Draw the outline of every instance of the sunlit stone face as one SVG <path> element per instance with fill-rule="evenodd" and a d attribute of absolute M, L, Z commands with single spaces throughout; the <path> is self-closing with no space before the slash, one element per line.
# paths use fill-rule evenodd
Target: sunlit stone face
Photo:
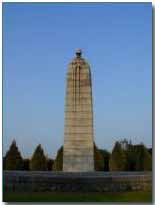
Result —
<path fill-rule="evenodd" d="M 92 98 L 91 77 L 90 68 L 88 64 L 81 56 L 80 49 L 76 54 L 76 56 L 68 66 L 67 77 L 66 95 L 65 114 L 64 142 L 63 161 L 63 171 L 94 171 L 94 160 L 93 137 L 93 119 L 92 102 Z"/>

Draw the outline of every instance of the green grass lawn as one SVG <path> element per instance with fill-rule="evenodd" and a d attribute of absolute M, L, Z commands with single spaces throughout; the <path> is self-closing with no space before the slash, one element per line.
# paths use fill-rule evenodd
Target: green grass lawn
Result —
<path fill-rule="evenodd" d="M 151 202 L 152 200 L 152 196 L 151 192 L 137 191 L 135 191 L 130 192 L 106 192 L 102 193 L 96 192 L 87 193 L 89 192 L 84 193 L 78 192 L 28 192 L 18 192 L 4 193 L 3 201 L 8 202 Z"/>

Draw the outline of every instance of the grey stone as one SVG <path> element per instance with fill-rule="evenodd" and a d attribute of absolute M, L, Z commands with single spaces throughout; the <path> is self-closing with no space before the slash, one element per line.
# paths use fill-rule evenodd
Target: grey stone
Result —
<path fill-rule="evenodd" d="M 11 191 L 11 192 L 18 191 L 38 191 L 36 192 L 43 191 L 58 191 L 56 190 L 63 191 L 94 191 L 98 192 L 115 191 L 139 190 L 152 190 L 152 172 L 134 172 L 136 173 L 128 172 L 123 173 L 121 172 L 115 173 L 93 172 L 50 172 L 46 171 L 40 172 L 36 171 L 30 172 L 32 171 L 4 171 L 3 179 L 4 185 L 4 192 Z M 138 177 L 138 180 L 135 178 Z"/>
<path fill-rule="evenodd" d="M 89 64 L 81 57 L 82 51 L 78 50 L 76 53 L 76 57 L 69 63 L 67 74 L 66 96 L 65 115 L 64 141 L 63 162 L 63 171 L 68 172 L 81 172 L 94 171 L 94 150 L 93 137 L 94 139 L 93 132 L 93 119 L 92 96 L 92 92 L 91 73 Z"/>

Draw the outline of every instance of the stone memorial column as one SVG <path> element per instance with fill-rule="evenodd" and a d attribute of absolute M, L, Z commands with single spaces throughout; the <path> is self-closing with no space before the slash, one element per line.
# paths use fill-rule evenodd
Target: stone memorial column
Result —
<path fill-rule="evenodd" d="M 76 57 L 69 63 L 67 75 L 66 97 L 65 112 L 65 119 L 64 138 L 63 161 L 63 171 L 73 172 L 94 171 L 94 155 L 93 132 L 93 121 L 92 98 L 91 75 L 89 64 L 81 57 L 81 51 L 79 48 L 76 52 Z"/>

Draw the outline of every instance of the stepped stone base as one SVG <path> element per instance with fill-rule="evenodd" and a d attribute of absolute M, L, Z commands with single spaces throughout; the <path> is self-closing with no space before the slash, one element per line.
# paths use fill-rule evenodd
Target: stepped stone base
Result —
<path fill-rule="evenodd" d="M 36 171 L 30 172 L 32 171 L 4 171 L 3 177 L 4 188 L 4 192 L 11 192 L 16 191 L 20 192 L 27 191 L 25 192 L 38 191 L 51 191 L 78 192 L 78 191 L 93 192 L 108 192 L 117 191 L 148 190 L 152 190 L 152 172 L 75 172 L 50 172 L 46 171 L 44 172 Z"/>

